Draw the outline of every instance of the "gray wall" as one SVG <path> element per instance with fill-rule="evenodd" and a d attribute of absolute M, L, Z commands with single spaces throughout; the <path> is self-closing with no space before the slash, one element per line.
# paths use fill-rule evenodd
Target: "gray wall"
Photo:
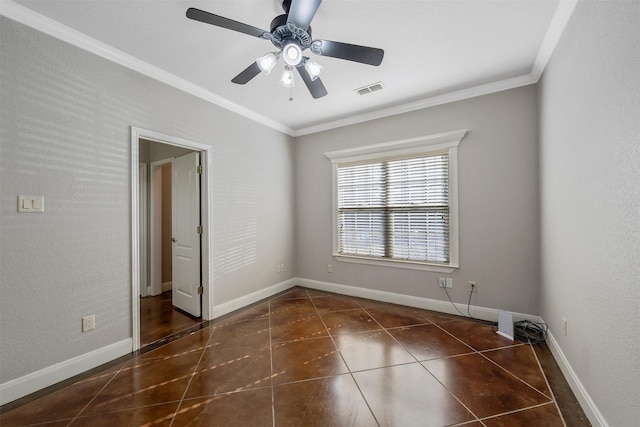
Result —
<path fill-rule="evenodd" d="M 530 314 L 539 314 L 538 301 L 539 281 L 537 107 L 536 90 L 534 85 L 516 89 L 297 138 L 296 142 L 297 188 L 296 194 L 297 220 L 298 276 L 302 278 L 447 301 L 447 297 L 437 284 L 438 273 L 338 262 L 332 256 L 332 234 L 331 165 L 324 152 L 398 140 L 462 129 L 470 130 L 458 147 L 459 174 L 460 269 L 452 274 L 453 284 L 452 297 L 454 301 L 467 304 L 469 280 L 478 281 L 479 291 L 472 301 L 473 305 L 503 309 Z M 327 264 L 333 264 L 333 273 L 327 273 Z"/>
<path fill-rule="evenodd" d="M 637 328 L 640 318 L 640 5 L 638 1 L 595 2 L 581 0 L 540 82 L 541 184 L 541 230 L 542 262 L 541 313 L 577 375 L 610 426 L 636 426 L 640 417 L 640 342 Z M 568 320 L 568 335 L 563 336 L 562 317 Z"/>
<path fill-rule="evenodd" d="M 131 230 L 130 125 L 213 146 L 213 232 L 211 275 L 215 283 L 215 305 L 220 304 L 295 276 L 293 144 L 292 138 L 4 18 L 0 21 L 1 52 L 1 92 L 0 201 L 1 301 L 0 384 L 4 382 L 131 337 Z M 17 214 L 17 195 L 44 195 L 46 211 L 42 214 Z M 81 316 L 96 314 L 96 331 L 81 334 Z M 286 273 L 275 274 L 275 263 L 288 265 Z"/>
<path fill-rule="evenodd" d="M 214 153 L 213 223 L 214 235 L 211 271 L 217 305 L 295 276 L 316 280 L 442 300 L 447 299 L 435 283 L 442 274 L 340 263 L 331 258 L 331 168 L 323 152 L 466 128 L 470 131 L 460 145 L 460 268 L 454 275 L 453 300 L 466 303 L 467 280 L 478 280 L 479 290 L 471 304 L 541 315 L 585 388 L 610 425 L 631 426 L 640 418 L 637 402 L 640 368 L 637 355 L 640 343 L 633 327 L 640 319 L 640 158 L 639 129 L 640 60 L 639 2 L 580 2 L 538 87 L 526 87 L 298 138 L 295 147 L 291 138 L 1 17 L 0 26 L 0 136 L 0 384 L 131 336 L 130 177 L 129 126 L 136 126 L 212 145 Z M 16 199 L 18 194 L 45 195 L 45 214 L 17 214 Z M 80 317 L 96 313 L 97 331 L 80 334 Z M 286 273 L 275 274 L 275 263 L 286 263 Z M 562 317 L 568 319 L 568 336 L 562 334 Z M 326 264 L 333 263 L 334 273 L 327 273 Z"/>

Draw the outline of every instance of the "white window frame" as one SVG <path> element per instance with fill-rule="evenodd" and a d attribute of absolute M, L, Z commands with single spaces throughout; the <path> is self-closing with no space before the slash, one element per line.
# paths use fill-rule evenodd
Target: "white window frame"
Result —
<path fill-rule="evenodd" d="M 458 169 L 457 148 L 460 142 L 466 134 L 467 129 L 396 141 L 323 153 L 332 162 L 332 217 L 333 239 L 333 257 L 338 261 L 436 272 L 450 273 L 459 268 L 459 236 L 458 213 Z M 376 258 L 342 254 L 338 254 L 338 164 L 378 160 L 384 160 L 397 157 L 426 155 L 447 150 L 449 157 L 449 201 L 450 223 L 450 259 L 448 264 L 437 264 L 425 262 L 391 259 Z"/>

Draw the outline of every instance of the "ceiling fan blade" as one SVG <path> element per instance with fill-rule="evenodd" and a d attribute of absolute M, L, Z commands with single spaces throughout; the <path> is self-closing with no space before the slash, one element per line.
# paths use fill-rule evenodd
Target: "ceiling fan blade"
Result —
<path fill-rule="evenodd" d="M 269 32 L 258 28 L 217 15 L 195 8 L 189 8 L 186 13 L 187 18 L 205 23 L 239 32 L 261 38 L 264 34 Z"/>
<path fill-rule="evenodd" d="M 327 95 L 327 91 L 319 77 L 314 80 L 313 81 L 305 68 L 301 65 L 296 67 L 305 84 L 309 90 L 313 98 L 317 99 Z"/>
<path fill-rule="evenodd" d="M 287 23 L 293 23 L 298 27 L 306 31 L 308 28 L 320 5 L 323 0 L 292 0 L 289 10 L 288 15 Z"/>
<path fill-rule="evenodd" d="M 327 40 L 314 40 L 311 46 L 311 50 L 318 55 L 332 57 L 362 63 L 377 66 L 381 64 L 385 52 L 381 49 Z"/>
<path fill-rule="evenodd" d="M 244 85 L 258 75 L 261 71 L 256 62 L 255 62 L 249 66 L 235 77 L 232 80 L 233 83 L 240 84 Z"/>

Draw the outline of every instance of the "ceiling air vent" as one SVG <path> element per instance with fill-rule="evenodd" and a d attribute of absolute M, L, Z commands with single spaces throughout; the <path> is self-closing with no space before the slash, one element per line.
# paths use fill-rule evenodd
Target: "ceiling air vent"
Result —
<path fill-rule="evenodd" d="M 354 90 L 360 95 L 364 95 L 382 90 L 384 87 L 382 83 L 383 82 L 378 82 Z"/>

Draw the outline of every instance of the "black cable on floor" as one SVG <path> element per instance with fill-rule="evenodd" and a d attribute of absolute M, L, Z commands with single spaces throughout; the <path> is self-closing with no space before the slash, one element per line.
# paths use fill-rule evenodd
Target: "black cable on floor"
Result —
<path fill-rule="evenodd" d="M 520 341 L 529 343 L 535 345 L 546 341 L 548 333 L 548 326 L 544 323 L 538 322 L 534 322 L 527 320 L 523 320 L 514 323 L 514 338 Z M 446 287 L 444 289 L 449 300 L 453 306 L 462 316 L 473 320 L 479 323 L 497 327 L 498 322 L 488 321 L 473 317 L 470 312 L 470 304 L 472 296 L 472 292 L 469 292 L 469 297 L 467 307 L 467 315 L 461 312 L 453 302 Z"/>
<path fill-rule="evenodd" d="M 481 319 L 476 318 L 471 315 L 470 312 L 470 305 L 472 293 L 471 291 L 470 294 L 467 307 L 467 311 L 468 315 L 466 315 L 460 311 L 452 300 L 450 296 L 446 287 L 442 288 L 444 289 L 449 300 L 458 313 L 464 317 L 467 318 L 471 319 L 479 323 L 492 326 L 497 326 L 498 323 Z"/>
<path fill-rule="evenodd" d="M 523 320 L 514 323 L 514 332 L 515 338 L 521 341 L 528 342 L 533 345 L 545 342 L 548 334 L 548 326 L 544 323 L 538 322 L 534 322 L 527 320 Z"/>

